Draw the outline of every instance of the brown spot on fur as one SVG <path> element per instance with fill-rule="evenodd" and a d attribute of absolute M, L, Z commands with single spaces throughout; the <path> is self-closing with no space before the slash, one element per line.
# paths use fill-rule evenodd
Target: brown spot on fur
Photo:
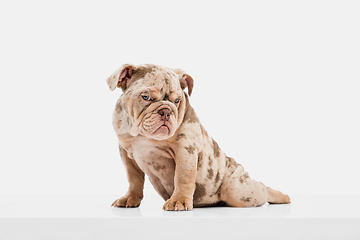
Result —
<path fill-rule="evenodd" d="M 221 183 L 219 187 L 215 193 L 220 199 L 221 194 L 221 190 L 222 186 L 223 183 Z"/>
<path fill-rule="evenodd" d="M 187 147 L 184 148 L 188 151 L 189 154 L 194 154 L 195 150 L 195 149 L 196 148 L 191 145 L 190 145 Z"/>
<path fill-rule="evenodd" d="M 209 165 L 211 168 L 213 161 L 209 155 Z"/>
<path fill-rule="evenodd" d="M 166 168 L 166 166 L 165 165 L 155 164 L 154 165 L 154 169 L 157 171 L 161 170 L 165 170 Z"/>
<path fill-rule="evenodd" d="M 135 69 L 133 70 L 132 75 L 132 81 L 135 81 L 141 78 L 146 77 L 144 76 L 148 73 L 151 73 L 156 70 L 156 65 L 146 64 L 142 66 L 139 66 Z"/>
<path fill-rule="evenodd" d="M 158 164 L 160 163 L 152 162 L 148 162 L 148 166 L 149 165 L 153 166 L 154 170 L 158 171 L 161 170 L 165 170 L 166 168 L 166 166 L 164 165 Z"/>
<path fill-rule="evenodd" d="M 219 157 L 220 155 L 220 149 L 217 143 L 213 138 L 212 141 L 213 145 L 214 157 Z"/>
<path fill-rule="evenodd" d="M 238 166 L 238 162 L 237 164 L 236 162 L 233 158 L 229 157 L 226 157 L 226 167 L 229 168 L 233 168 Z"/>
<path fill-rule="evenodd" d="M 244 198 L 246 197 L 242 197 L 240 200 L 244 202 L 250 202 L 251 198 L 250 197 Z"/>
<path fill-rule="evenodd" d="M 217 183 L 220 179 L 220 174 L 218 171 L 217 174 L 215 178 L 215 183 Z"/>
<path fill-rule="evenodd" d="M 212 168 L 210 168 L 208 169 L 208 173 L 207 177 L 208 179 L 212 179 L 214 175 L 214 172 Z"/>
<path fill-rule="evenodd" d="M 176 140 L 177 141 L 179 141 L 181 138 L 185 138 L 186 140 L 186 135 L 183 133 L 181 133 L 177 135 Z"/>
<path fill-rule="evenodd" d="M 198 156 L 198 160 L 197 169 L 201 168 L 203 164 L 203 153 L 201 152 L 199 152 Z"/>
<path fill-rule="evenodd" d="M 248 177 L 249 179 L 249 174 L 247 172 L 243 172 L 245 173 L 242 173 L 239 180 L 240 180 L 240 183 L 244 183 L 244 182 Z"/>
<path fill-rule="evenodd" d="M 148 64 L 141 66 L 139 66 L 137 67 L 132 69 L 130 81 L 126 81 L 126 86 L 124 86 L 123 90 L 128 89 L 129 85 L 132 84 L 138 80 L 144 78 L 146 74 L 150 73 L 156 70 L 156 66 L 155 65 Z M 128 91 L 125 93 L 129 95 L 132 93 L 129 91 Z"/>
<path fill-rule="evenodd" d="M 204 184 L 200 184 L 196 183 L 196 186 L 195 191 L 193 197 L 193 201 L 197 201 L 202 200 L 200 199 L 206 195 L 206 191 L 205 186 Z"/>

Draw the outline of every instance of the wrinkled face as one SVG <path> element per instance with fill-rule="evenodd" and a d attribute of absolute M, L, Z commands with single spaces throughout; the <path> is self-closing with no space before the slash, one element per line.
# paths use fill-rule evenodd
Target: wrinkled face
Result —
<path fill-rule="evenodd" d="M 124 105 L 132 124 L 130 130 L 130 134 L 134 136 L 141 135 L 158 140 L 163 140 L 173 136 L 175 132 L 181 123 L 185 112 L 186 101 L 184 93 L 180 85 L 180 77 L 170 69 L 158 67 L 154 67 L 150 71 L 148 70 L 136 78 L 130 79 L 129 87 L 124 91 L 123 98 Z"/>

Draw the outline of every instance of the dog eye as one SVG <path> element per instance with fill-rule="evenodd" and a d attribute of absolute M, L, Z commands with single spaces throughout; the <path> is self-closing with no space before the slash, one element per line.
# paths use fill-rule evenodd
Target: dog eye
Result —
<path fill-rule="evenodd" d="M 142 98 L 146 101 L 150 101 L 151 99 L 152 98 L 148 95 L 142 95 Z"/>
<path fill-rule="evenodd" d="M 177 104 L 178 102 L 179 104 L 180 99 L 177 99 L 173 102 Z"/>

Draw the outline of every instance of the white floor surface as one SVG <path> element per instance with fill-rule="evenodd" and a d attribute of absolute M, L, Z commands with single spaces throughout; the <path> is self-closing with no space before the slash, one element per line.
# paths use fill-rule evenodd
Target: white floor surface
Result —
<path fill-rule="evenodd" d="M 292 203 L 287 205 L 266 205 L 255 208 L 241 208 L 219 207 L 198 208 L 191 211 L 175 212 L 167 212 L 162 210 L 163 201 L 156 196 L 146 196 L 139 208 L 127 209 L 110 207 L 111 203 L 119 196 L 103 195 L 0 195 L 0 240 L 23 239 L 129 239 L 217 239 L 221 238 L 234 239 L 360 239 L 360 196 L 291 196 Z"/>

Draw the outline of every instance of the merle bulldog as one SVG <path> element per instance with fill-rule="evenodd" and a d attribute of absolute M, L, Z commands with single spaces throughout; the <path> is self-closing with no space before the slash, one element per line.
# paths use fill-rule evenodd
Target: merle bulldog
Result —
<path fill-rule="evenodd" d="M 107 80 L 108 87 L 113 90 L 117 87 L 122 89 L 123 93 L 117 101 L 113 115 L 113 126 L 119 141 L 120 154 L 126 169 L 129 185 L 127 193 L 111 205 L 115 207 L 138 207 L 143 197 L 144 180 L 146 174 L 157 192 L 166 201 L 162 209 L 178 211 L 190 210 L 194 207 L 224 205 L 235 207 L 251 207 L 260 206 L 267 202 L 272 203 L 290 203 L 289 196 L 266 186 L 262 183 L 251 179 L 243 167 L 221 150 L 215 140 L 211 138 L 200 122 L 189 101 L 194 85 L 192 77 L 180 69 L 171 69 L 161 66 L 147 64 L 137 66 L 126 64 L 117 69 Z M 189 93 L 184 92 L 185 87 Z"/>

